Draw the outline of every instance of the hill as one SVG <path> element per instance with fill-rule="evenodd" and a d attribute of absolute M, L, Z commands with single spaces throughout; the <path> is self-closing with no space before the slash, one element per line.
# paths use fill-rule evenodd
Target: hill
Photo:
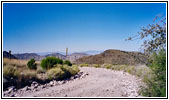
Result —
<path fill-rule="evenodd" d="M 18 58 L 14 56 L 15 55 L 10 54 L 6 51 L 3 51 L 3 58 L 7 58 L 16 59 Z"/>
<path fill-rule="evenodd" d="M 90 56 L 83 57 L 76 60 L 75 63 L 78 64 L 86 63 L 91 64 L 105 64 L 103 63 L 112 64 L 143 64 L 147 63 L 147 57 L 143 54 L 139 52 L 129 52 L 118 50 L 114 50 L 110 49 L 112 50 L 107 50 L 99 54 Z"/>
<path fill-rule="evenodd" d="M 19 59 L 24 60 L 28 60 L 34 58 L 36 60 L 42 60 L 44 57 L 41 56 L 36 54 L 37 53 L 25 53 L 21 54 L 15 54 L 13 55 Z"/>
<path fill-rule="evenodd" d="M 24 60 L 28 60 L 34 58 L 34 59 L 39 61 L 45 58 L 51 56 L 55 56 L 53 57 L 59 58 L 63 60 L 70 60 L 72 62 L 76 61 L 75 60 L 85 56 L 88 56 L 88 54 L 82 53 L 74 53 L 70 55 L 69 54 L 66 58 L 66 56 L 59 53 L 54 53 L 43 55 L 41 55 L 41 56 L 35 53 L 25 53 L 21 54 L 15 54 L 13 55 L 19 59 Z"/>

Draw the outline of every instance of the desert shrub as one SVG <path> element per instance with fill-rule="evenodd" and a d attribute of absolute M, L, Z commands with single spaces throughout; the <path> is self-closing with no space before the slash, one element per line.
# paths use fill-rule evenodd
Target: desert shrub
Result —
<path fill-rule="evenodd" d="M 88 64 L 84 63 L 85 64 L 80 64 L 80 67 L 88 67 Z"/>
<path fill-rule="evenodd" d="M 74 65 L 71 67 L 67 65 L 64 65 L 60 67 L 55 67 L 50 69 L 47 71 L 47 75 L 49 79 L 54 79 L 58 80 L 68 78 L 74 75 L 75 75 L 80 71 L 77 65 Z"/>
<path fill-rule="evenodd" d="M 17 77 L 21 74 L 20 73 L 17 69 L 16 67 L 9 65 L 8 66 L 4 66 L 3 69 L 3 77 L 7 77 L 5 76 L 10 77 Z"/>
<path fill-rule="evenodd" d="M 66 65 L 62 66 L 61 69 L 65 72 L 63 78 L 68 78 L 72 76 L 77 74 L 79 72 L 79 68 L 78 67 L 74 65 L 75 66 L 70 67 Z"/>
<path fill-rule="evenodd" d="M 136 70 L 135 66 L 130 66 L 127 71 L 129 74 L 136 75 Z"/>
<path fill-rule="evenodd" d="M 145 79 L 147 86 L 147 88 L 143 89 L 142 95 L 143 94 L 145 96 L 163 97 L 167 96 L 166 95 L 166 54 L 165 50 L 162 50 L 157 53 L 153 52 L 155 53 L 152 55 L 153 60 L 152 58 L 152 63 L 149 65 L 152 70 L 153 74 L 154 72 L 154 78 L 153 76 L 150 80 L 146 79 Z"/>
<path fill-rule="evenodd" d="M 52 80 L 50 79 L 56 79 L 57 80 L 62 78 L 64 74 L 64 70 L 63 72 L 62 69 L 58 67 L 53 67 L 55 68 L 52 68 L 47 71 L 47 75 L 48 79 Z"/>
<path fill-rule="evenodd" d="M 98 68 L 101 66 L 98 64 L 93 64 L 93 67 Z"/>
<path fill-rule="evenodd" d="M 128 69 L 128 66 L 126 65 L 117 65 L 119 66 L 115 67 L 115 69 L 120 71 L 121 70 L 126 71 L 124 70 Z"/>
<path fill-rule="evenodd" d="M 59 67 L 59 68 L 63 66 L 62 64 L 57 64 L 53 66 L 55 67 Z"/>
<path fill-rule="evenodd" d="M 72 64 L 69 60 L 65 60 L 64 63 L 65 64 L 69 66 L 72 66 Z"/>
<path fill-rule="evenodd" d="M 73 65 L 72 67 L 67 67 L 70 69 L 68 71 L 70 72 L 71 76 L 75 75 L 80 71 L 77 65 Z"/>
<path fill-rule="evenodd" d="M 104 67 L 108 69 L 111 69 L 112 67 L 112 65 L 110 64 L 106 64 Z"/>
<path fill-rule="evenodd" d="M 36 70 L 37 69 L 35 61 L 35 59 L 30 59 L 27 64 L 27 65 L 29 69 L 33 69 Z"/>
<path fill-rule="evenodd" d="M 141 77 L 142 73 L 142 69 L 138 69 L 140 70 L 137 70 L 136 75 L 139 77 Z"/>
<path fill-rule="evenodd" d="M 38 68 L 37 71 L 38 74 L 45 73 L 45 70 L 41 69 L 43 68 Z"/>
<path fill-rule="evenodd" d="M 54 57 L 48 57 L 44 59 L 41 61 L 41 67 L 44 69 L 49 69 L 53 67 L 55 66 L 53 65 L 59 64 L 63 64 L 63 61 L 61 59 Z"/>
<path fill-rule="evenodd" d="M 24 71 L 26 72 L 22 73 L 22 77 L 26 80 L 33 79 L 31 78 L 36 78 L 36 72 L 34 71 L 28 70 L 30 71 Z"/>

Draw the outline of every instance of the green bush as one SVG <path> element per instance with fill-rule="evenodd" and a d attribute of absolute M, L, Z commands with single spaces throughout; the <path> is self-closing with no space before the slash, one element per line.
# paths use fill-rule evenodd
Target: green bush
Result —
<path fill-rule="evenodd" d="M 41 61 L 41 67 L 44 69 L 49 69 L 53 67 L 55 66 L 53 65 L 59 64 L 63 64 L 63 61 L 61 59 L 54 57 L 48 57 L 44 59 Z"/>
<path fill-rule="evenodd" d="M 36 64 L 34 59 L 30 59 L 27 64 L 27 65 L 29 69 L 33 69 L 36 70 L 37 69 Z"/>
<path fill-rule="evenodd" d="M 154 77 L 151 78 L 151 80 L 146 80 L 147 88 L 143 89 L 142 94 L 145 96 L 161 97 L 165 97 L 166 95 L 166 54 L 165 50 L 162 50 L 157 53 L 154 52 L 154 53 L 151 58 L 154 58 L 152 59 L 151 60 L 151 64 L 149 65 L 152 70 L 154 74 Z"/>
<path fill-rule="evenodd" d="M 65 60 L 64 63 L 65 64 L 69 66 L 72 66 L 72 64 L 69 60 Z"/>

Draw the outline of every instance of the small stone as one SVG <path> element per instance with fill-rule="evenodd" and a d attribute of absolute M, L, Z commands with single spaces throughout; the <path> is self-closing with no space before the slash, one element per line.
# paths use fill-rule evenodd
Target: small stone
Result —
<path fill-rule="evenodd" d="M 10 97 L 15 97 L 15 95 L 13 94 L 11 94 Z"/>
<path fill-rule="evenodd" d="M 28 86 L 26 86 L 21 90 L 25 91 L 29 90 Z"/>
<path fill-rule="evenodd" d="M 8 92 L 10 92 L 14 90 L 15 88 L 15 86 L 10 86 L 12 87 L 8 87 Z"/>
<path fill-rule="evenodd" d="M 59 84 L 62 84 L 64 82 L 62 81 L 58 81 Z"/>
<path fill-rule="evenodd" d="M 49 84 L 52 86 L 53 86 L 54 82 L 52 80 Z"/>
<path fill-rule="evenodd" d="M 39 84 L 35 81 L 33 81 L 32 84 Z"/>

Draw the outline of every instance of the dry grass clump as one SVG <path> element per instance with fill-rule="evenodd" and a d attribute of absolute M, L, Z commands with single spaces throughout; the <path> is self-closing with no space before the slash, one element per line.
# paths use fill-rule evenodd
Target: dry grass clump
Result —
<path fill-rule="evenodd" d="M 64 73 L 64 71 L 62 71 L 62 69 L 58 67 L 53 67 L 55 68 L 52 68 L 47 71 L 47 75 L 50 80 L 53 79 L 58 79 L 62 78 L 62 77 Z"/>
<path fill-rule="evenodd" d="M 68 78 L 74 75 L 75 75 L 80 71 L 77 65 L 74 65 L 71 67 L 67 65 L 64 65 L 60 67 L 55 67 L 48 70 L 47 73 L 47 77 L 50 79 L 56 79 L 56 80 Z"/>
<path fill-rule="evenodd" d="M 80 67 L 88 67 L 90 65 L 85 63 L 84 64 L 80 64 Z"/>
<path fill-rule="evenodd" d="M 3 70 L 3 77 L 8 77 L 6 76 L 11 77 L 18 77 L 20 74 L 18 70 L 16 69 L 18 68 L 10 65 L 8 65 L 4 67 Z"/>
<path fill-rule="evenodd" d="M 96 68 L 102 67 L 98 64 L 93 64 L 92 66 Z"/>

